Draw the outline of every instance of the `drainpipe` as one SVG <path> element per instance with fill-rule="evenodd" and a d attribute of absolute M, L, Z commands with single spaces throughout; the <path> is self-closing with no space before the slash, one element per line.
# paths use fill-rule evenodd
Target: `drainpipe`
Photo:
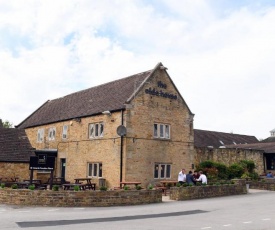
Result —
<path fill-rule="evenodd" d="M 121 134 L 120 140 L 121 138 L 120 144 L 121 142 L 120 149 L 120 182 L 122 182 L 122 178 L 123 162 L 123 137 Z M 123 110 L 121 110 L 121 124 L 122 126 L 124 122 L 123 117 Z M 121 185 L 120 186 L 121 188 Z"/>

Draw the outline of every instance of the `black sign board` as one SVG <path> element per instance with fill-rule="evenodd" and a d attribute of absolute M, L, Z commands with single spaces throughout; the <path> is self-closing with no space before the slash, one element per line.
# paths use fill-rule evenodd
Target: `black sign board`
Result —
<path fill-rule="evenodd" d="M 54 170 L 55 162 L 55 157 L 49 156 L 48 156 L 45 154 L 40 154 L 37 156 L 31 156 L 30 158 L 30 162 L 29 169 L 32 170 Z"/>

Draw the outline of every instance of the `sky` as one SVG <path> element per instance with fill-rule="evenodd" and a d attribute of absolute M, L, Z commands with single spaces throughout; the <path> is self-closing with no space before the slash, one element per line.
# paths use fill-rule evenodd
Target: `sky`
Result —
<path fill-rule="evenodd" d="M 23 0 L 0 0 L 0 118 L 17 125 L 48 100 L 54 99 L 78 91 L 121 78 L 152 69 L 160 62 L 167 68 L 170 76 L 194 115 L 194 128 L 199 129 L 256 136 L 260 140 L 270 136 L 270 131 L 275 128 L 275 106 L 274 102 L 275 74 L 275 0 L 269 0 L 118 0 Z"/>

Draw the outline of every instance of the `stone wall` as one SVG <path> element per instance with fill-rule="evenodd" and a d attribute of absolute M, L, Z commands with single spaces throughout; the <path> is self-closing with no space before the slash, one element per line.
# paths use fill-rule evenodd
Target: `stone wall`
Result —
<path fill-rule="evenodd" d="M 21 180 L 25 179 L 29 179 L 30 176 L 29 163 L 16 163 L 10 162 L 12 163 L 6 162 L 0 162 L 0 178 L 3 178 L 0 180 L 5 181 L 7 177 L 10 182 L 11 178 L 18 177 L 20 181 Z"/>
<path fill-rule="evenodd" d="M 224 196 L 236 195 L 247 194 L 246 184 L 231 184 L 229 185 L 222 185 L 202 186 L 182 187 L 171 187 L 170 190 L 170 199 L 173 200 L 186 200 L 199 199 L 215 197 Z"/>
<path fill-rule="evenodd" d="M 264 151 L 258 150 L 254 150 L 225 148 L 216 149 L 202 148 L 195 148 L 194 155 L 194 161 L 195 165 L 197 165 L 201 162 L 208 160 L 223 163 L 228 166 L 234 163 L 238 163 L 241 160 L 251 160 L 255 163 L 256 167 L 255 171 L 259 174 L 263 173 L 264 169 L 263 152 Z"/>
<path fill-rule="evenodd" d="M 65 191 L 39 190 L 17 189 L 13 189 L 5 188 L 0 190 L 0 203 L 3 204 L 15 205 L 38 206 L 68 207 L 100 207 L 109 206 L 132 205 L 155 203 L 159 203 L 162 202 L 162 194 L 160 190 L 140 190 L 126 191 L 122 190 L 108 191 Z"/>
<path fill-rule="evenodd" d="M 249 188 L 254 189 L 264 190 L 275 191 L 275 182 L 273 178 L 273 180 L 271 179 L 272 180 L 268 179 L 270 180 L 256 181 L 247 181 L 248 185 L 249 183 Z"/>

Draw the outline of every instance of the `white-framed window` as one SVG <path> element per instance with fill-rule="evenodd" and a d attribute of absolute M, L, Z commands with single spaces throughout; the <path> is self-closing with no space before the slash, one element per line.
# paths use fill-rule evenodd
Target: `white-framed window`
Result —
<path fill-rule="evenodd" d="M 88 163 L 88 177 L 102 177 L 102 163 Z"/>
<path fill-rule="evenodd" d="M 40 129 L 38 129 L 37 134 L 37 141 L 38 143 L 42 143 L 44 138 L 44 129 L 42 128 Z"/>
<path fill-rule="evenodd" d="M 104 126 L 103 122 L 99 122 L 101 123 L 95 123 L 89 124 L 89 136 L 90 140 L 92 138 L 96 138 L 103 137 L 104 133 Z"/>
<path fill-rule="evenodd" d="M 56 132 L 56 128 L 54 127 L 50 127 L 52 128 L 49 128 L 48 136 L 48 140 L 51 141 L 55 140 Z"/>
<path fill-rule="evenodd" d="M 162 179 L 171 178 L 171 164 L 163 163 L 155 163 L 154 168 L 154 178 L 157 179 Z"/>
<path fill-rule="evenodd" d="M 62 139 L 67 139 L 68 135 L 68 125 L 64 125 L 62 129 Z"/>
<path fill-rule="evenodd" d="M 170 125 L 166 124 L 154 123 L 154 136 L 155 138 L 170 139 Z"/>

